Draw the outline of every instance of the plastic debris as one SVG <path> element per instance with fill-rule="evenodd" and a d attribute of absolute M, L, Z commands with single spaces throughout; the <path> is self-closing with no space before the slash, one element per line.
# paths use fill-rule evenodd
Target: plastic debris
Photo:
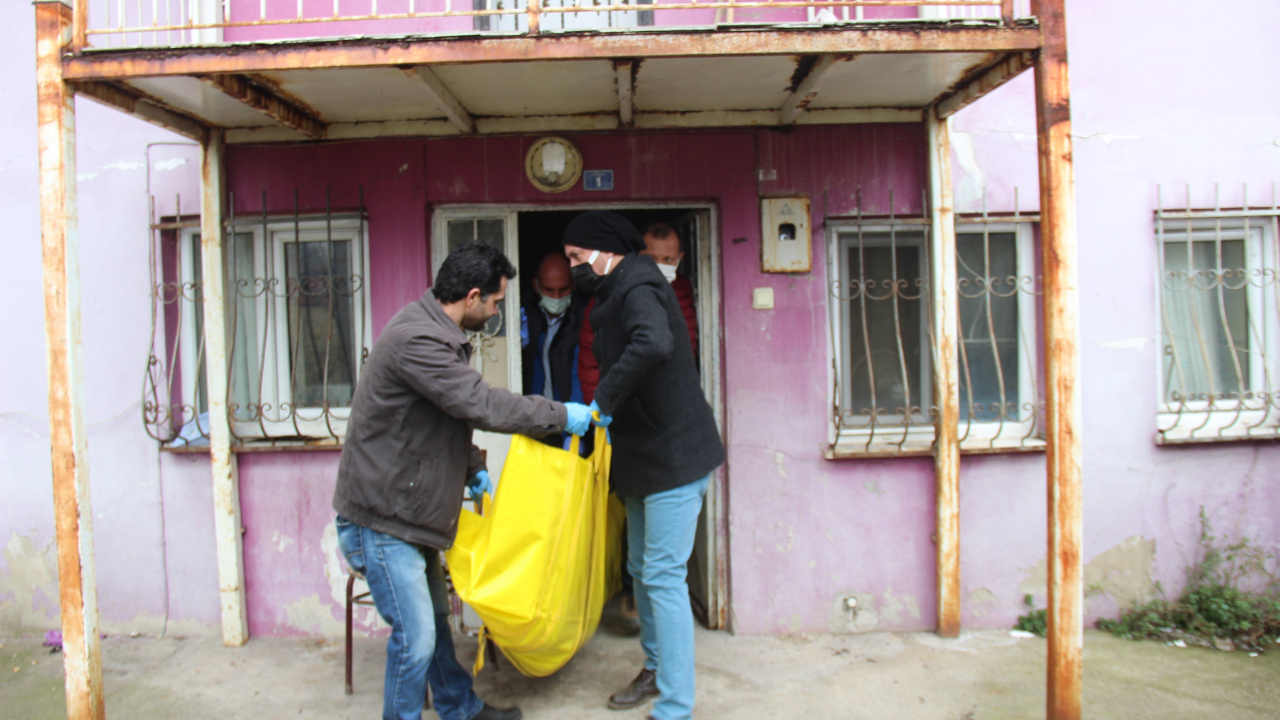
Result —
<path fill-rule="evenodd" d="M 63 641 L 63 636 L 61 630 L 51 630 L 46 632 L 44 638 L 43 645 L 51 648 L 51 652 L 57 652 L 62 649 Z"/>
<path fill-rule="evenodd" d="M 1188 647 L 1186 643 L 1183 639 L 1179 639 L 1171 643 L 1174 647 L 1184 648 Z"/>
<path fill-rule="evenodd" d="M 1022 630 L 1010 630 L 1010 636 L 1017 638 L 1029 639 L 1037 637 L 1034 633 Z"/>

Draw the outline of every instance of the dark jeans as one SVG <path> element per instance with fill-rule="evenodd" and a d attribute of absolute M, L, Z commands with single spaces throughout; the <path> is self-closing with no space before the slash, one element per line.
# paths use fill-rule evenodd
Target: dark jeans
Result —
<path fill-rule="evenodd" d="M 338 515 L 336 522 L 339 545 L 350 567 L 366 577 L 377 612 L 393 628 L 388 640 L 384 688 L 383 720 L 421 720 L 428 681 L 434 696 L 435 708 L 441 720 L 471 720 L 484 706 L 472 690 L 472 677 L 457 663 L 448 622 L 448 600 L 439 551 L 415 545 L 353 523 Z"/>

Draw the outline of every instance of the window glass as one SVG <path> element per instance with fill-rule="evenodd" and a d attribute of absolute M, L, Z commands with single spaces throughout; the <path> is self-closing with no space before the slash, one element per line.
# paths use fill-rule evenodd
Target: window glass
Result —
<path fill-rule="evenodd" d="M 960 417 L 962 421 L 994 422 L 1018 417 L 1020 410 L 1020 369 L 1018 361 L 1018 294 L 1022 283 L 1017 274 L 1016 235 L 1011 233 L 967 233 L 957 235 L 957 268 L 960 332 Z"/>
<path fill-rule="evenodd" d="M 460 243 L 475 240 L 479 240 L 505 253 L 505 220 L 501 218 L 483 218 L 479 219 L 451 220 L 447 225 L 448 248 L 451 253 Z M 489 338 L 506 337 L 503 307 L 499 305 L 499 314 L 490 320 L 479 333 L 482 337 Z M 515 288 L 510 288 L 508 292 L 514 292 Z"/>
<path fill-rule="evenodd" d="M 1164 372 L 1165 401 L 1224 399 L 1237 399 L 1251 390 L 1249 349 L 1248 278 L 1245 242 L 1241 239 L 1198 240 L 1190 241 L 1165 241 L 1163 248 L 1164 275 L 1161 289 L 1165 323 Z"/>
<path fill-rule="evenodd" d="M 353 291 L 354 285 L 350 241 L 293 241 L 285 244 L 286 280 L 289 296 L 287 305 L 292 394 L 294 402 L 298 407 L 349 406 L 354 392 L 357 354 L 353 318 Z"/>
<path fill-rule="evenodd" d="M 928 407 L 926 367 L 922 365 L 922 350 L 926 344 L 923 293 L 927 292 L 923 278 L 922 246 L 918 237 L 906 238 L 900 233 L 891 242 L 888 235 L 866 234 L 849 242 L 844 252 L 851 293 L 848 301 L 845 364 L 846 412 L 854 423 L 901 424 Z"/>

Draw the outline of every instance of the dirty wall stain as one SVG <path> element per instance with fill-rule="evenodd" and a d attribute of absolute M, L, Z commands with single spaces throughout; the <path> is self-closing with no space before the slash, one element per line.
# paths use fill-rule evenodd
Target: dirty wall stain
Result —
<path fill-rule="evenodd" d="M 59 626 L 59 594 L 56 546 L 52 539 L 41 548 L 30 538 L 13 533 L 4 551 L 8 574 L 0 576 L 0 634 L 17 635 L 36 630 L 43 630 Z"/>
<path fill-rule="evenodd" d="M 1156 549 L 1155 541 L 1135 535 L 1093 558 L 1084 568 L 1084 586 L 1088 592 L 1109 597 L 1120 607 L 1128 607 L 1137 603 L 1145 603 L 1156 597 L 1157 591 L 1152 575 Z M 1047 585 L 1047 560 L 1043 559 L 1029 570 L 1020 587 L 1021 592 L 1041 598 L 1045 597 Z"/>

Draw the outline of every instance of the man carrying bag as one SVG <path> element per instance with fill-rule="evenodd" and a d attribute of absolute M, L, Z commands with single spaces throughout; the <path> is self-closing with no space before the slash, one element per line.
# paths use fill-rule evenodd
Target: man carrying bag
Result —
<path fill-rule="evenodd" d="M 563 431 L 583 436 L 590 426 L 590 409 L 579 403 L 558 403 L 543 397 L 527 397 L 488 386 L 469 364 L 471 350 L 465 331 L 478 329 L 497 313 L 515 269 L 501 252 L 484 243 L 470 242 L 457 247 L 445 260 L 429 293 L 402 309 L 383 330 L 361 372 L 351 410 L 334 496 L 339 545 L 350 566 L 367 578 L 378 613 L 393 628 L 387 644 L 383 720 L 420 720 L 429 681 L 440 720 L 520 720 L 520 709 L 501 710 L 483 703 L 472 690 L 472 678 L 456 661 L 447 619 L 448 607 L 439 553 L 454 542 L 465 486 L 480 494 L 493 491 L 492 483 L 471 438 L 473 429 L 539 435 Z"/>

